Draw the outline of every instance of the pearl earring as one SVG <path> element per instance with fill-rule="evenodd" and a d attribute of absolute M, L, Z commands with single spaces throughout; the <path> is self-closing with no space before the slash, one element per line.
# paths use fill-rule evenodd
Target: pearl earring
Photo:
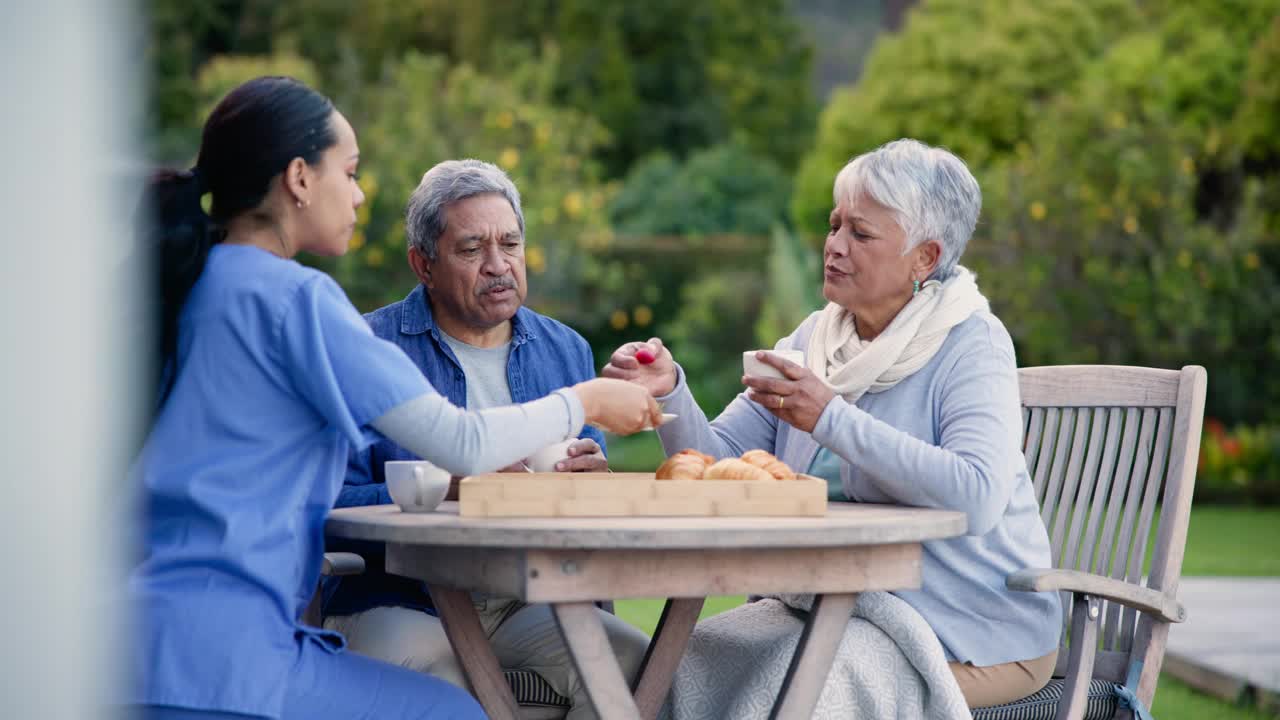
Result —
<path fill-rule="evenodd" d="M 296 201 L 296 207 L 300 209 L 303 208 L 303 203 L 301 200 L 297 200 L 299 201 Z"/>

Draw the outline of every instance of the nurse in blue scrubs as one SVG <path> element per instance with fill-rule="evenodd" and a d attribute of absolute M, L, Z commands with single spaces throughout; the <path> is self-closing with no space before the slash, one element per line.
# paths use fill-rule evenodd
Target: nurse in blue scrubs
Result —
<path fill-rule="evenodd" d="M 480 718 L 484 713 L 469 695 L 435 678 L 345 652 L 342 636 L 297 621 L 316 584 L 323 550 L 323 524 L 341 486 L 347 455 L 384 436 L 459 476 L 497 469 L 554 442 L 577 436 L 585 422 L 624 434 L 655 425 L 661 414 L 647 391 L 624 381 L 596 379 L 526 404 L 466 414 L 435 392 L 399 348 L 376 337 L 331 278 L 290 259 L 299 252 L 333 256 L 345 253 L 364 197 L 356 181 L 358 146 L 351 126 L 326 98 L 291 78 L 258 78 L 235 89 L 218 104 L 205 124 L 198 161 L 192 171 L 160 173 L 152 182 L 148 239 L 158 247 L 162 373 L 155 423 L 131 472 L 145 493 L 143 558 L 129 579 L 130 601 L 141 627 L 134 640 L 132 676 L 124 701 L 147 719 L 279 718 L 317 720 L 359 718 Z M 212 196 L 209 215 L 200 206 L 204 194 Z"/>

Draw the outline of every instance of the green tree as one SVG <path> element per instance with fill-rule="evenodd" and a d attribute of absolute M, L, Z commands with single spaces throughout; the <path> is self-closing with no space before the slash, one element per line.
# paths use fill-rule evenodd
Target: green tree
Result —
<path fill-rule="evenodd" d="M 984 215 L 965 261 L 979 271 L 983 287 L 1013 334 L 1021 363 L 1116 362 L 1172 367 L 1191 362 L 1210 367 L 1210 413 L 1242 420 L 1275 419 L 1280 382 L 1257 370 L 1280 360 L 1280 255 L 1277 238 L 1277 95 L 1280 2 L 1169 0 L 1139 5 L 1096 0 L 1082 3 L 926 3 L 913 10 L 901 35 L 877 45 L 861 83 L 833 100 L 821 119 L 818 143 L 802 167 L 792 213 L 806 229 L 829 207 L 831 178 L 847 157 L 903 135 L 949 146 L 970 163 L 984 188 Z M 962 81 L 979 66 L 976 86 Z M 1011 67 L 986 68 L 992 57 Z"/>
<path fill-rule="evenodd" d="M 825 227 L 831 204 L 831 185 L 837 171 L 852 157 L 893 139 L 910 137 L 949 148 L 976 168 L 1010 155 L 1020 141 L 1025 141 L 1044 103 L 1073 82 L 1085 66 L 1113 38 L 1138 22 L 1137 10 L 1131 0 L 1047 0 L 1031 3 L 1009 3 L 1002 0 L 933 0 L 910 11 L 904 31 L 879 36 L 856 86 L 835 91 L 819 119 L 815 147 L 804 157 L 797 178 L 792 213 L 797 228 L 813 234 Z"/>
<path fill-rule="evenodd" d="M 195 102 L 188 88 L 197 68 L 215 54 L 291 53 L 312 61 L 328 91 L 344 106 L 359 97 L 362 85 L 381 82 L 407 51 L 442 55 L 495 77 L 505 76 L 522 52 L 546 53 L 555 59 L 553 101 L 599 119 L 610 133 L 611 142 L 599 146 L 595 152 L 610 177 L 621 177 L 638 158 L 660 149 L 680 157 L 739 133 L 755 152 L 791 169 L 811 136 L 814 108 L 809 86 L 810 52 L 783 0 L 655 0 L 646 4 L 613 0 L 372 0 L 339 4 L 330 0 L 221 0 L 210 3 L 152 0 L 151 47 L 153 102 L 162 129 L 189 126 Z"/>

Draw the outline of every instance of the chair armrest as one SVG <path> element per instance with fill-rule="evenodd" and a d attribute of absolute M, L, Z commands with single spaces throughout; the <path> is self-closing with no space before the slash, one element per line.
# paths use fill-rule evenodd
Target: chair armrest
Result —
<path fill-rule="evenodd" d="M 1054 569 L 1025 569 L 1007 576 L 1006 585 L 1011 590 L 1034 592 L 1051 591 L 1067 591 L 1099 597 L 1149 614 L 1171 623 L 1185 622 L 1187 616 L 1185 608 L 1180 602 L 1157 591 L 1115 579 L 1086 572 Z"/>
<path fill-rule="evenodd" d="M 322 575 L 337 576 L 358 575 L 364 573 L 366 568 L 365 560 L 358 554 L 346 552 L 332 552 L 324 554 L 321 571 Z"/>

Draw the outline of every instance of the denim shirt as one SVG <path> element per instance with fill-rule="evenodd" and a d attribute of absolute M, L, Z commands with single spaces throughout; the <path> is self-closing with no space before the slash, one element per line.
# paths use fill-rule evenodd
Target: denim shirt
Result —
<path fill-rule="evenodd" d="M 512 320 L 512 343 L 506 374 L 513 403 L 529 402 L 596 376 L 591 348 L 581 335 L 564 324 L 521 306 Z M 466 378 L 462 367 L 435 322 L 425 288 L 419 284 L 402 300 L 364 315 L 375 335 L 398 345 L 421 371 L 432 387 L 459 407 L 466 407 Z M 326 614 L 347 614 L 385 604 L 429 608 L 429 600 L 417 582 L 380 574 L 382 548 L 366 544 L 342 546 L 366 557 L 369 575 L 344 579 L 339 593 L 337 582 L 325 581 Z M 384 462 L 396 460 L 414 460 L 420 458 L 388 440 L 384 439 L 351 456 L 336 507 L 388 504 L 392 502 L 385 485 Z M 594 439 L 603 449 L 606 445 L 602 432 L 587 425 L 579 437 Z M 361 586 L 370 593 L 355 592 Z M 329 550 L 338 549 L 331 541 Z"/>

